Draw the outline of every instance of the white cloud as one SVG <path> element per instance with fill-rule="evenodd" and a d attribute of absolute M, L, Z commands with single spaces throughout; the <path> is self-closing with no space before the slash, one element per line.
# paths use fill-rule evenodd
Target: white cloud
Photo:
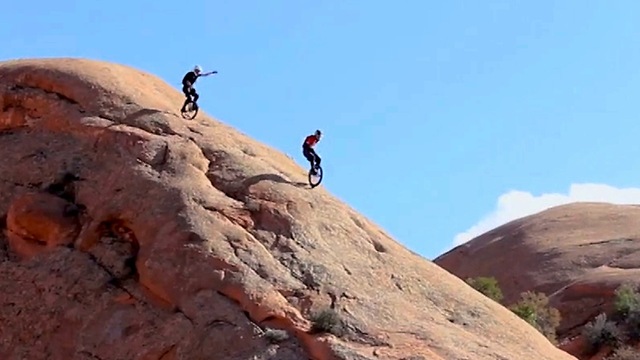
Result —
<path fill-rule="evenodd" d="M 552 207 L 573 202 L 603 202 L 617 204 L 640 204 L 640 188 L 618 188 L 603 184 L 587 184 L 572 184 L 567 194 L 555 193 L 547 193 L 536 196 L 528 192 L 515 190 L 502 194 L 498 199 L 496 209 L 484 217 L 478 222 L 465 231 L 456 235 L 453 242 L 455 246 L 462 244 L 488 231 L 513 220 L 545 210 Z"/>

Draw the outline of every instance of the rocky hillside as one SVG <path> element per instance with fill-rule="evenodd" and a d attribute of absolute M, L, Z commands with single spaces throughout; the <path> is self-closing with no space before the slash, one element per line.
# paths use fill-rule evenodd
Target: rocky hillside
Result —
<path fill-rule="evenodd" d="M 561 339 L 569 339 L 580 334 L 584 325 L 601 312 L 612 314 L 615 289 L 626 283 L 640 285 L 640 206 L 597 203 L 575 203 L 556 207 L 508 223 L 484 234 L 438 257 L 434 262 L 462 279 L 481 276 L 496 277 L 504 295 L 503 304 L 514 304 L 523 291 L 543 292 L 549 296 L 551 305 L 560 311 L 562 320 L 557 330 Z M 584 349 L 577 347 L 571 352 L 582 353 Z"/>
<path fill-rule="evenodd" d="M 306 170 L 284 155 L 201 113 L 194 121 L 186 121 L 176 113 L 182 102 L 182 94 L 155 76 L 121 65 L 78 59 L 42 59 L 0 62 L 0 209 L 3 231 L 0 245 L 0 359 L 192 359 L 359 359 L 467 359 L 573 360 L 509 311 L 466 286 L 464 282 L 398 244 L 381 229 L 321 188 L 306 188 Z"/>

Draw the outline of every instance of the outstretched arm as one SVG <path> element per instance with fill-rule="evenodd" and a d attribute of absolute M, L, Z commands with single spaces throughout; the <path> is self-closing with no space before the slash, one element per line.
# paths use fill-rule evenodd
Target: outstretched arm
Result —
<path fill-rule="evenodd" d="M 210 72 L 204 73 L 199 76 L 208 76 L 214 74 L 215 74 L 218 72 L 216 71 L 212 71 Z"/>

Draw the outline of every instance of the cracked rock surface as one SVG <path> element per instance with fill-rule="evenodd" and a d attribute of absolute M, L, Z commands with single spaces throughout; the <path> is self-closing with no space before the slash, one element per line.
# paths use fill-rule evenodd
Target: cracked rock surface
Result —
<path fill-rule="evenodd" d="M 435 259 L 436 263 L 462 279 L 478 276 L 493 276 L 498 280 L 504 295 L 504 303 L 509 304 L 516 302 L 520 293 L 529 290 L 543 292 L 550 296 L 550 305 L 561 311 L 562 321 L 558 330 L 559 340 L 566 340 L 580 334 L 582 327 L 601 312 L 607 312 L 613 309 L 614 290 L 623 283 L 640 284 L 640 206 L 597 203 L 573 203 L 552 208 L 508 223 L 484 234 Z M 574 355 L 581 355 L 587 345 L 577 346 L 569 343 L 565 346 Z"/>
<path fill-rule="evenodd" d="M 533 359 L 572 359 L 510 312 L 482 296 L 439 267 L 406 249 L 374 224 L 321 188 L 308 189 L 305 170 L 284 154 L 254 140 L 201 112 L 196 120 L 184 121 L 177 112 L 183 99 L 178 91 L 156 77 L 122 65 L 78 59 L 42 59 L 0 62 L 0 226 L 0 359 L 279 359 Z M 336 335 L 312 329 L 311 315 L 328 307 L 337 312 L 345 330 Z"/>

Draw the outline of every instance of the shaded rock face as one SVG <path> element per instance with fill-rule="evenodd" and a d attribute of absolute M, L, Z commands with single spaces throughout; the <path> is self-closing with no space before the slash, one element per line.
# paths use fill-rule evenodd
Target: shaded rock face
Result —
<path fill-rule="evenodd" d="M 640 284 L 640 207 L 633 205 L 616 205 L 600 203 L 575 203 L 557 207 L 505 224 L 470 241 L 437 258 L 434 262 L 462 279 L 479 276 L 493 276 L 498 280 L 504 295 L 504 304 L 511 304 L 517 301 L 521 292 L 530 290 L 543 292 L 550 296 L 550 305 L 561 311 L 562 319 L 558 332 L 560 338 L 571 338 L 580 333 L 583 326 L 601 312 L 610 312 L 612 308 L 615 288 L 624 283 Z M 585 348 L 574 344 L 567 351 L 579 355 Z"/>
<path fill-rule="evenodd" d="M 368 359 L 572 359 L 507 310 L 480 295 L 437 266 L 407 250 L 373 224 L 321 188 L 308 189 L 304 170 L 284 155 L 201 113 L 195 121 L 185 121 L 177 115 L 182 96 L 159 78 L 124 66 L 80 59 L 43 59 L 0 62 L 0 210 L 3 232 L 0 244 L 0 359 L 8 359 Z M 315 312 L 331 308 L 339 315 L 342 331 L 334 334 L 314 330 L 311 319 Z"/>

